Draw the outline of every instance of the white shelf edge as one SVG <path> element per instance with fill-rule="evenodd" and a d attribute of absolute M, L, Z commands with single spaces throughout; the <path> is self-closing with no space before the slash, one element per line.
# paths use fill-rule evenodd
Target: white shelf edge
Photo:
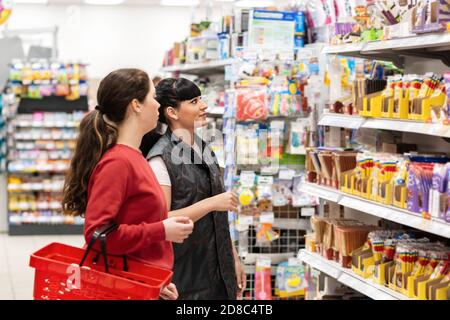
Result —
<path fill-rule="evenodd" d="M 300 187 L 300 191 L 320 198 L 334 202 L 338 202 L 340 199 L 342 195 L 336 189 L 336 191 L 332 189 L 316 185 L 312 183 L 311 183 L 303 182 Z"/>
<path fill-rule="evenodd" d="M 342 267 L 338 263 L 326 259 L 317 254 L 311 253 L 303 249 L 301 249 L 298 254 L 298 258 L 305 263 L 320 271 L 325 273 L 340 282 L 373 299 L 380 300 L 409 300 L 409 298 L 386 287 L 374 283 L 369 279 L 365 279 L 354 273 L 349 269 Z"/>
<path fill-rule="evenodd" d="M 223 115 L 224 113 L 224 107 L 211 107 L 206 110 L 206 113 L 210 115 Z"/>
<path fill-rule="evenodd" d="M 433 218 L 429 220 L 423 218 L 418 214 L 413 213 L 406 210 L 382 204 L 369 200 L 350 195 L 337 190 L 315 185 L 311 183 L 303 183 L 301 187 L 301 191 L 338 203 L 343 206 L 348 207 L 375 216 L 411 227 L 417 229 L 441 236 L 450 239 L 450 224 L 444 222 Z M 332 198 L 337 198 L 337 201 L 333 201 Z M 330 196 L 334 193 L 334 197 Z"/>
<path fill-rule="evenodd" d="M 429 135 L 450 138 L 450 125 L 446 125 L 434 124 L 416 121 L 408 120 L 385 119 L 381 118 L 365 118 L 358 116 L 347 115 L 341 114 L 325 113 L 322 114 L 318 124 L 320 125 L 346 128 L 353 129 L 365 128 L 389 130 L 424 134 Z"/>
<path fill-rule="evenodd" d="M 322 52 L 328 54 L 337 54 L 344 55 L 353 53 L 354 54 L 366 55 L 368 59 L 372 55 L 371 52 L 389 52 L 389 50 L 412 50 L 422 48 L 446 46 L 450 44 L 450 33 L 446 32 L 441 33 L 435 33 L 420 35 L 413 35 L 409 37 L 392 39 L 379 41 L 368 42 L 364 43 L 362 42 L 346 44 L 332 45 L 325 46 Z"/>
<path fill-rule="evenodd" d="M 368 128 L 390 130 L 396 131 L 417 133 L 435 136 L 438 136 L 450 138 L 450 125 L 445 125 L 433 124 L 415 121 L 402 120 L 380 119 L 367 119 L 362 126 L 364 128 Z"/>
<path fill-rule="evenodd" d="M 318 123 L 319 125 L 328 126 L 339 127 L 353 129 L 359 129 L 363 125 L 366 120 L 364 118 L 357 116 L 339 114 L 327 113 L 323 113 Z"/>
<path fill-rule="evenodd" d="M 179 72 L 183 73 L 184 72 L 189 73 L 196 70 L 206 70 L 215 68 L 222 67 L 236 63 L 237 59 L 225 59 L 223 60 L 216 60 L 202 63 L 184 64 L 169 66 L 160 68 L 161 73 L 162 72 Z"/>

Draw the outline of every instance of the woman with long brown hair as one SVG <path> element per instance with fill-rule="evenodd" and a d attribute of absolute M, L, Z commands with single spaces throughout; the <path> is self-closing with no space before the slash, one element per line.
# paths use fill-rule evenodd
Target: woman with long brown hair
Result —
<path fill-rule="evenodd" d="M 90 240 L 94 231 L 111 222 L 118 224 L 118 229 L 108 236 L 108 254 L 125 255 L 169 269 L 173 268 L 173 251 L 171 242 L 182 243 L 193 230 L 193 223 L 188 217 L 179 217 L 167 218 L 167 207 L 162 190 L 153 172 L 138 148 L 144 134 L 155 128 L 157 123 L 159 103 L 155 99 L 155 87 L 145 72 L 135 69 L 121 69 L 110 73 L 101 81 L 97 95 L 98 105 L 95 110 L 86 115 L 80 125 L 80 132 L 68 175 L 65 180 L 63 205 L 64 211 L 68 214 L 85 216 L 85 229 L 84 234 L 86 242 Z M 165 299 L 176 299 L 179 295 L 174 285 L 170 284 L 162 290 L 161 297 Z"/>

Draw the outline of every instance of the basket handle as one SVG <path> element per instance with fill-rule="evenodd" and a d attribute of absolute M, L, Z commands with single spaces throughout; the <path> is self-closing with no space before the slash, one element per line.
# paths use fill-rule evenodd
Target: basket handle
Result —
<path fill-rule="evenodd" d="M 107 260 L 106 239 L 109 234 L 114 231 L 118 229 L 118 225 L 114 222 L 106 225 L 99 229 L 94 231 L 93 235 L 86 249 L 83 257 L 79 265 L 81 267 L 84 263 L 95 242 L 100 239 L 100 246 L 101 252 L 97 254 L 93 261 L 96 262 L 100 254 L 102 255 L 104 260 L 105 272 L 109 274 L 109 270 Z M 128 271 L 128 264 L 126 255 L 123 255 L 124 266 L 123 269 L 124 271 Z"/>

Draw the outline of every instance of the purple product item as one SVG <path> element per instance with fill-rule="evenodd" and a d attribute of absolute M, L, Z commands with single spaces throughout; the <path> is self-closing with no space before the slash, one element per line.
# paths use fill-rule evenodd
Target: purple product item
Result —
<path fill-rule="evenodd" d="M 444 220 L 446 213 L 446 206 L 442 203 L 443 199 L 446 194 L 448 186 L 448 173 L 450 169 L 450 162 L 445 165 L 441 164 L 435 164 L 433 170 L 432 185 L 430 193 L 430 210 L 432 215 Z"/>
<path fill-rule="evenodd" d="M 407 210 L 413 212 L 418 213 L 422 212 L 420 211 L 419 200 L 419 189 L 417 184 L 417 180 L 411 165 L 408 170 L 409 172 L 409 176 L 407 184 Z"/>
<path fill-rule="evenodd" d="M 444 219 L 446 222 L 450 223 L 450 166 L 448 163 L 447 166 L 447 210 Z"/>
<path fill-rule="evenodd" d="M 446 90 L 447 100 L 447 116 L 450 121 L 450 73 L 445 73 L 443 76 L 444 78 Z"/>

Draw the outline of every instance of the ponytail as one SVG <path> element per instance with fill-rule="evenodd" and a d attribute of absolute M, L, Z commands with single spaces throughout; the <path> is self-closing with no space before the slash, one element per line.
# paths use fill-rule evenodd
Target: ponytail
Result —
<path fill-rule="evenodd" d="M 90 177 L 95 167 L 103 155 L 110 147 L 116 143 L 118 133 L 116 125 L 106 119 L 106 115 L 101 114 L 99 111 L 92 111 L 81 120 L 79 136 L 68 174 L 65 180 L 63 192 L 64 194 L 62 204 L 64 213 L 70 215 L 79 216 L 83 216 L 86 209 L 87 201 L 87 192 Z"/>

